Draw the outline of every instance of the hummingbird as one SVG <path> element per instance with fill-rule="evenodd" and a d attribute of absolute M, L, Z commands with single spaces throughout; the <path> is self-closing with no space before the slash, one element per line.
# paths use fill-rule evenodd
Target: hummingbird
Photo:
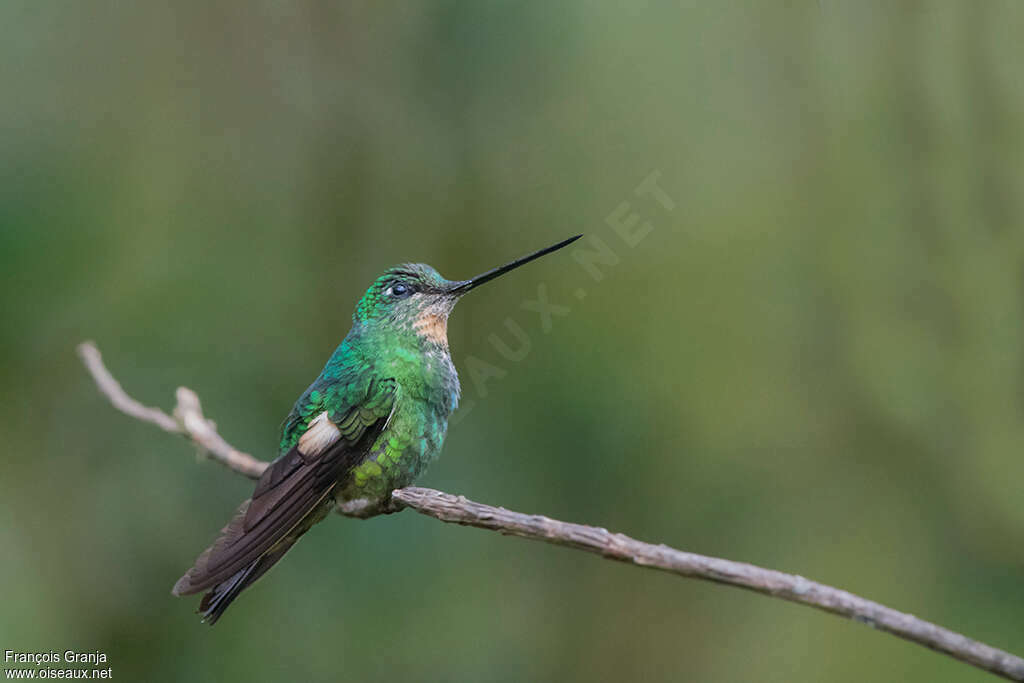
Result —
<path fill-rule="evenodd" d="M 176 584 L 171 594 L 179 596 L 205 592 L 198 609 L 204 623 L 214 624 L 237 596 L 275 565 L 305 532 L 336 508 L 345 515 L 364 518 L 390 511 L 391 491 L 410 485 L 441 452 L 450 415 L 458 405 L 460 385 L 447 340 L 447 320 L 456 303 L 469 291 L 531 261 L 562 248 L 582 237 L 577 235 L 466 280 L 449 281 L 427 264 L 404 264 L 390 268 L 377 278 L 358 302 L 350 331 L 328 360 L 319 376 L 302 394 L 283 423 L 278 455 L 259 478 L 251 497 L 242 503 L 231 520 Z"/>

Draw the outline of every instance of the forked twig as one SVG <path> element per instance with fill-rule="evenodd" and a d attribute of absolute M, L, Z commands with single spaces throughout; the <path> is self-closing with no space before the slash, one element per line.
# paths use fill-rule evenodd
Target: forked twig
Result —
<path fill-rule="evenodd" d="M 840 615 L 948 655 L 976 667 L 1014 681 L 1024 682 L 1024 659 L 923 620 L 839 589 L 794 575 L 738 562 L 681 551 L 664 545 L 654 545 L 599 528 L 525 514 L 483 504 L 432 489 L 409 487 L 393 491 L 393 499 L 403 506 L 444 522 L 461 524 L 591 552 L 611 559 L 698 579 L 739 587 Z M 159 409 L 145 406 L 129 396 L 104 365 L 99 351 L 93 342 L 83 342 L 77 350 L 100 390 L 120 412 L 187 438 L 229 469 L 251 478 L 258 478 L 268 464 L 232 447 L 219 434 L 214 423 L 203 416 L 197 394 L 182 386 L 177 391 L 177 405 L 171 417 Z"/>

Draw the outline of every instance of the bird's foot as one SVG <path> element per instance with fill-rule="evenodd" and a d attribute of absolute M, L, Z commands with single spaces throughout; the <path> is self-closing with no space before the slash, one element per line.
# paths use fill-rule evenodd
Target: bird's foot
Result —
<path fill-rule="evenodd" d="M 398 512 L 404 508 L 402 504 L 388 496 L 388 498 L 383 500 L 376 498 L 359 498 L 336 501 L 335 509 L 338 514 L 349 517 L 364 519 L 383 514 L 390 514 Z"/>

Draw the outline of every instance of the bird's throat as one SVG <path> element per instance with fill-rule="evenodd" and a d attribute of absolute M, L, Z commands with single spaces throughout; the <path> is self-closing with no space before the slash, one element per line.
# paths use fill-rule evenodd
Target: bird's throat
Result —
<path fill-rule="evenodd" d="M 419 337 L 426 340 L 440 345 L 446 348 L 448 347 L 447 328 L 447 315 L 431 310 L 427 310 L 420 313 L 416 318 L 413 324 L 413 328 Z"/>

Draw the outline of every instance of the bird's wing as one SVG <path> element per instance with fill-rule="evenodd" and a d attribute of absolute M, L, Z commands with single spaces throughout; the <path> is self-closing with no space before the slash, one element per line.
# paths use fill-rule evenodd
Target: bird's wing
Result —
<path fill-rule="evenodd" d="M 386 425 L 397 404 L 398 384 L 393 379 L 371 381 L 355 392 L 352 386 L 335 388 L 334 394 L 314 394 L 314 399 L 302 407 L 307 417 L 290 423 L 294 434 L 285 434 L 285 444 L 292 444 L 284 454 L 268 466 L 258 482 L 252 498 L 244 503 L 213 544 L 199 556 L 194 565 L 176 584 L 173 593 L 177 595 L 196 593 L 224 581 L 256 560 L 289 534 L 324 501 L 343 474 L 359 463 Z M 337 403 L 340 396 L 343 404 L 332 411 L 325 406 Z"/>

